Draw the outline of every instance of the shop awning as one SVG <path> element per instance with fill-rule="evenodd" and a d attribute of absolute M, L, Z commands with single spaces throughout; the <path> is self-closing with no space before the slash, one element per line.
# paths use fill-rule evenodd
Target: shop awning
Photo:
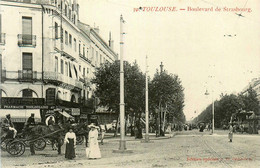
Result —
<path fill-rule="evenodd" d="M 71 74 L 71 76 L 73 79 L 77 79 L 77 76 L 76 71 L 74 67 L 73 63 L 69 63 L 70 70 L 69 68 L 69 70 Z"/>
<path fill-rule="evenodd" d="M 59 111 L 59 113 L 68 118 L 75 118 L 66 112 L 64 111 Z"/>
<path fill-rule="evenodd" d="M 27 120 L 31 115 L 33 113 L 35 114 L 34 119 L 35 117 L 35 122 L 41 122 L 40 110 L 38 109 L 0 109 L 0 114 L 1 122 L 5 119 L 7 114 L 10 114 L 11 116 L 12 123 L 13 122 L 21 122 L 23 123 L 27 121 Z"/>

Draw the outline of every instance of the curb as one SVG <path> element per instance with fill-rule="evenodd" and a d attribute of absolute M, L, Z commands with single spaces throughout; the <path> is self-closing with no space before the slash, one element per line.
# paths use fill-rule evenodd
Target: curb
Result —
<path fill-rule="evenodd" d="M 168 134 L 168 136 L 161 137 L 157 137 L 149 138 L 149 140 L 158 140 L 169 139 L 174 137 L 178 134 L 176 133 L 172 133 L 172 135 Z M 108 136 L 110 137 L 104 138 L 104 141 L 106 139 L 111 142 L 113 141 L 117 141 L 121 140 L 117 137 L 111 136 L 112 137 Z M 140 141 L 145 139 L 143 138 L 141 139 L 126 139 L 126 141 Z M 113 139 L 114 138 L 116 139 Z"/>

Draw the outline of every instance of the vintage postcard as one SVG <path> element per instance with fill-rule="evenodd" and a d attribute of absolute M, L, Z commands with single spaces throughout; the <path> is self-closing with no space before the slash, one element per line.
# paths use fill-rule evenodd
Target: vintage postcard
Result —
<path fill-rule="evenodd" d="M 244 167 L 260 167 L 260 4 L 260 0 L 0 0 L 0 118 L 1 134 L 0 168 L 38 168 L 42 167 L 65 168 L 71 167 L 80 168 L 168 168 L 183 167 L 193 168 L 208 167 L 212 168 L 229 167 L 235 168 Z"/>

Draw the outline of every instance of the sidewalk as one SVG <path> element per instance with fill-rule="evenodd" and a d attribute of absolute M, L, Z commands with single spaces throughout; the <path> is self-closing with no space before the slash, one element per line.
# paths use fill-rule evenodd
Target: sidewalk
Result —
<path fill-rule="evenodd" d="M 168 139 L 174 137 L 177 133 L 175 132 L 170 133 L 172 134 L 165 134 L 165 136 L 156 137 L 156 134 L 154 133 L 150 133 L 149 136 L 149 140 L 157 140 Z M 113 141 L 119 141 L 120 139 L 120 134 L 118 134 L 115 138 L 113 133 L 106 133 L 104 139 L 106 141 L 112 142 Z M 139 141 L 144 140 L 144 135 L 146 134 L 143 134 L 143 138 L 141 139 L 136 139 L 134 136 L 126 135 L 125 138 L 126 141 Z"/>

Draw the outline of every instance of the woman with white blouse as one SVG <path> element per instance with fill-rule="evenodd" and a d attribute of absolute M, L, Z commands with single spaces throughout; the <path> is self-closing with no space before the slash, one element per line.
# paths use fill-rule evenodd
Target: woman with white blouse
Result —
<path fill-rule="evenodd" d="M 71 127 L 69 130 L 70 131 L 66 133 L 64 141 L 65 141 L 66 147 L 65 154 L 65 158 L 70 159 L 71 159 L 75 158 L 75 154 L 76 142 L 76 136 Z"/>
<path fill-rule="evenodd" d="M 100 147 L 99 149 L 98 138 L 98 134 L 97 127 L 93 124 L 92 123 L 89 127 L 92 129 L 89 132 L 88 141 L 88 145 L 89 151 L 87 155 L 88 158 L 90 159 L 94 159 L 101 158 Z"/>

